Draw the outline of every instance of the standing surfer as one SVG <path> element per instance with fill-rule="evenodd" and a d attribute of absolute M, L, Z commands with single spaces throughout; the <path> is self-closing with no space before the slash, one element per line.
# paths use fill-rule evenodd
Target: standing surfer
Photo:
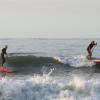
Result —
<path fill-rule="evenodd" d="M 98 44 L 94 41 L 92 41 L 87 48 L 87 52 L 88 52 L 87 58 L 88 60 L 92 60 L 92 56 L 93 48 Z"/>
<path fill-rule="evenodd" d="M 1 54 L 2 64 L 2 68 L 3 66 L 6 61 L 5 54 L 7 57 L 6 49 L 7 51 L 8 46 L 6 44 L 5 46 L 2 50 Z"/>

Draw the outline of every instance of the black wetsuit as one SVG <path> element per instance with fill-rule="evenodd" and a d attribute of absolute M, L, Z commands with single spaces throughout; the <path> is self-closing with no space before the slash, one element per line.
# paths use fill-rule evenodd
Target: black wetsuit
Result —
<path fill-rule="evenodd" d="M 91 49 L 95 46 L 93 45 L 97 45 L 97 43 L 90 43 L 88 47 L 87 48 L 88 56 L 92 57 L 90 56 L 92 56 L 92 52 Z"/>
<path fill-rule="evenodd" d="M 91 50 L 95 44 L 91 44 L 93 43 L 89 44 L 88 48 L 86 49 L 89 50 L 90 49 Z"/>
<path fill-rule="evenodd" d="M 7 56 L 6 50 L 8 49 L 4 48 L 3 47 L 1 55 L 2 61 L 2 67 L 3 65 L 6 61 L 6 58 L 4 57 L 5 53 Z"/>

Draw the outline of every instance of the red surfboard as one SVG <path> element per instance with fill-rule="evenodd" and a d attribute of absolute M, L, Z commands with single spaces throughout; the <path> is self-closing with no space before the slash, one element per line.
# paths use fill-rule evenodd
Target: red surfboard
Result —
<path fill-rule="evenodd" d="M 0 72 L 8 73 L 12 73 L 14 71 L 12 70 L 1 67 L 0 68 Z"/>
<path fill-rule="evenodd" d="M 100 60 L 92 60 L 96 63 L 100 63 Z"/>

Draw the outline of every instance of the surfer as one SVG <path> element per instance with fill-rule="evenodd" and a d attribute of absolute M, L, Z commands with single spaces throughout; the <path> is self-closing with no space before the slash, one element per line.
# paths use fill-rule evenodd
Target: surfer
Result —
<path fill-rule="evenodd" d="M 8 46 L 6 44 L 5 46 L 2 50 L 1 54 L 2 64 L 2 68 L 3 66 L 6 61 L 5 54 L 7 57 L 6 49 L 7 51 Z"/>
<path fill-rule="evenodd" d="M 88 56 L 87 54 L 87 59 L 90 60 L 92 59 L 92 56 L 93 48 L 98 44 L 94 41 L 92 41 L 87 48 Z"/>

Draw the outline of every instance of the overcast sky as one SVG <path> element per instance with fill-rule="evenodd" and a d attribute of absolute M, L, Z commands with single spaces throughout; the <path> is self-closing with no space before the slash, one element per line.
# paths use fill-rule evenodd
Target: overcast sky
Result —
<path fill-rule="evenodd" d="M 77 37 L 81 38 L 86 37 L 86 38 L 90 37 L 91 38 L 96 37 L 100 37 L 100 0 L 0 0 L 0 37 L 24 37 L 43 38 L 66 38 Z"/>

